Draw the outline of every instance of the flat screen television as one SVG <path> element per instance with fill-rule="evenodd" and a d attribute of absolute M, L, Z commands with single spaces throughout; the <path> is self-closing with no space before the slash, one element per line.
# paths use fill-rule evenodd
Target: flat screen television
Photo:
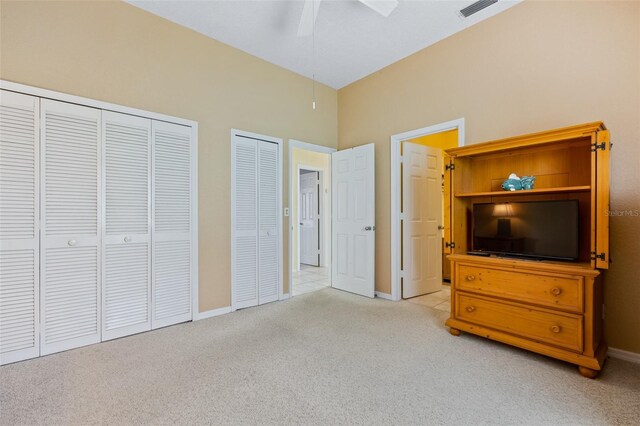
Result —
<path fill-rule="evenodd" d="M 527 258 L 544 259 L 577 260 L 579 255 L 579 209 L 578 200 L 556 200 L 550 201 L 517 202 L 505 203 L 478 203 L 473 205 L 473 251 L 493 254 Z"/>

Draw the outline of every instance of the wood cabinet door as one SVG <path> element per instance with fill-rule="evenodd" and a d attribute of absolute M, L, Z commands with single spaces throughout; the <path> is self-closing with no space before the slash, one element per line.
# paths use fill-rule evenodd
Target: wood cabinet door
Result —
<path fill-rule="evenodd" d="M 452 229 L 451 225 L 452 211 L 452 196 L 453 192 L 451 186 L 453 181 L 452 176 L 453 170 L 450 168 L 453 163 L 453 158 L 448 155 L 444 151 L 443 155 L 444 165 L 443 200 L 443 222 L 444 232 L 443 237 L 444 241 L 443 248 L 443 254 L 451 254 L 452 252 L 450 245 L 452 241 Z"/>
<path fill-rule="evenodd" d="M 595 238 L 595 244 L 592 244 L 592 252 L 595 252 L 595 256 L 592 256 L 592 266 L 599 269 L 608 269 L 610 261 L 609 254 L 609 242 L 610 190 L 610 135 L 608 130 L 602 130 L 597 132 L 594 138 L 596 144 L 592 154 L 592 186 L 594 186 L 592 193 L 595 198 L 592 202 L 592 222 L 593 230 L 592 234 Z"/>

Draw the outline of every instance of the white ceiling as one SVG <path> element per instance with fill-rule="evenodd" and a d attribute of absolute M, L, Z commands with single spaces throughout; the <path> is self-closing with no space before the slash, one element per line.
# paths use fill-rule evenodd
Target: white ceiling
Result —
<path fill-rule="evenodd" d="M 522 0 L 503 0 L 468 18 L 460 17 L 458 11 L 476 1 L 440 0 L 402 0 L 387 19 L 355 0 L 322 0 L 317 17 L 315 35 L 315 61 L 312 52 L 312 37 L 298 37 L 297 32 L 303 5 L 303 0 L 211 0 L 207 1 L 173 0 L 130 0 L 129 3 L 282 67 L 311 78 L 315 74 L 315 79 L 337 90 L 472 25 L 514 6 Z"/>

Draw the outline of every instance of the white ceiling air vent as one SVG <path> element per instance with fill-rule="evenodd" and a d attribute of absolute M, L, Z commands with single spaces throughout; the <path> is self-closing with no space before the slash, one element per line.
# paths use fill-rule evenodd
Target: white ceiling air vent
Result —
<path fill-rule="evenodd" d="M 496 3 L 499 0 L 480 0 L 460 10 L 461 15 L 466 18 L 492 5 Z"/>

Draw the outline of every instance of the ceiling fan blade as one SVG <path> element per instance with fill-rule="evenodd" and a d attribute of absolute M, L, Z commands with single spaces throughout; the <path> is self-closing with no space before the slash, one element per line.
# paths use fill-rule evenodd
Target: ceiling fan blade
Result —
<path fill-rule="evenodd" d="M 358 0 L 363 4 L 367 6 L 378 13 L 384 17 L 388 17 L 398 5 L 398 0 Z"/>
<path fill-rule="evenodd" d="M 305 0 L 302 13 L 297 36 L 309 36 L 312 34 L 317 16 L 319 7 L 321 0 Z"/>

